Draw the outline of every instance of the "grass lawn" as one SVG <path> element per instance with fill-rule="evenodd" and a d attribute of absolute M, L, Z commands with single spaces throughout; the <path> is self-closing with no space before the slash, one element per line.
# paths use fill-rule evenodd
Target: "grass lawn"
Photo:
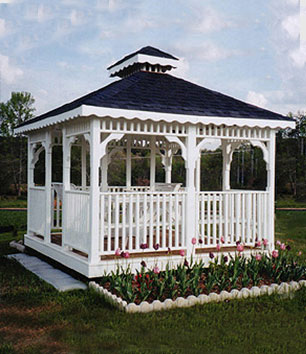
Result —
<path fill-rule="evenodd" d="M 0 196 L 0 207 L 3 208 L 26 208 L 27 206 L 27 202 L 26 197 L 22 197 L 18 198 L 13 196 Z"/>
<path fill-rule="evenodd" d="M 304 353 L 306 345 L 306 288 L 296 292 L 291 300 L 277 295 L 231 301 L 226 303 L 208 304 L 187 309 L 178 309 L 157 313 L 128 315 L 113 309 L 92 291 L 76 291 L 65 293 L 60 293 L 27 271 L 18 264 L 1 256 L 13 252 L 6 244 L 15 237 L 10 233 L 0 235 L 0 353 L 214 353 Z M 277 238 L 283 241 L 289 241 L 295 252 L 302 249 L 304 258 L 306 251 L 306 212 L 278 212 L 276 216 L 276 226 Z M 18 237 L 22 237 L 22 232 L 18 232 Z M 16 214 L 18 220 L 21 214 Z M 0 226 L 2 220 L 0 213 Z"/>

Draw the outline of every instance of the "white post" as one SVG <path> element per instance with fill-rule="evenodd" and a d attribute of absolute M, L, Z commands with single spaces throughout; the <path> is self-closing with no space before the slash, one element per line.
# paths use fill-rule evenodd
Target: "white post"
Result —
<path fill-rule="evenodd" d="M 201 191 L 201 152 L 200 150 L 199 155 L 200 155 L 198 159 L 197 158 L 196 169 L 196 191 L 199 192 Z"/>
<path fill-rule="evenodd" d="M 62 247 L 65 247 L 65 242 L 66 230 L 68 223 L 67 217 L 66 216 L 67 212 L 67 208 L 69 208 L 69 205 L 67 205 L 67 199 L 66 192 L 70 190 L 70 179 L 71 151 L 71 147 L 69 142 L 69 138 L 66 137 L 66 127 L 62 127 L 62 138 L 63 160 L 63 178 L 62 205 Z"/>
<path fill-rule="evenodd" d="M 31 234 L 30 233 L 30 216 L 31 210 L 30 199 L 31 188 L 33 185 L 34 179 L 33 181 L 34 171 L 34 164 L 32 164 L 33 154 L 33 150 L 31 144 L 31 137 L 29 134 L 28 139 L 28 149 L 27 168 L 28 168 L 27 175 L 27 235 Z"/>
<path fill-rule="evenodd" d="M 99 195 L 99 176 L 100 154 L 99 150 L 100 144 L 100 124 L 99 119 L 93 118 L 90 123 L 90 224 L 90 240 L 88 240 L 90 244 L 89 247 L 88 262 L 91 264 L 97 264 L 99 261 Z"/>
<path fill-rule="evenodd" d="M 156 165 L 156 139 L 154 135 L 152 138 L 151 136 L 150 147 L 150 186 L 151 190 L 154 190 L 155 183 Z"/>
<path fill-rule="evenodd" d="M 231 160 L 230 143 L 226 141 L 223 141 L 222 144 L 223 165 L 222 187 L 223 191 L 225 191 L 230 190 L 230 174 Z"/>
<path fill-rule="evenodd" d="M 193 247 L 191 240 L 193 237 L 197 237 L 196 231 L 197 227 L 198 217 L 196 214 L 197 209 L 195 203 L 196 203 L 195 184 L 195 172 L 196 162 L 198 158 L 196 155 L 196 125 L 189 125 L 187 128 L 186 149 L 186 156 L 187 158 L 185 162 L 186 170 L 186 193 L 187 191 L 186 200 L 186 233 L 185 237 L 187 249 L 187 256 L 188 258 L 192 255 Z"/>
<path fill-rule="evenodd" d="M 107 154 L 101 159 L 100 164 L 101 162 L 101 180 L 102 190 L 103 192 L 107 192 L 108 188 L 108 154 Z"/>
<path fill-rule="evenodd" d="M 271 130 L 270 139 L 267 144 L 269 157 L 269 162 L 267 165 L 267 191 L 269 192 L 268 199 L 268 235 L 264 236 L 269 239 L 269 249 L 271 252 L 274 248 L 274 241 L 275 243 L 274 236 L 275 238 L 274 232 L 274 228 L 275 216 L 274 212 L 275 190 L 275 141 L 276 135 L 275 131 Z"/>
<path fill-rule="evenodd" d="M 52 136 L 50 130 L 46 130 L 45 149 L 45 199 L 46 207 L 45 205 L 46 210 L 45 231 L 45 242 L 50 243 L 51 225 L 51 214 L 53 211 L 53 207 L 51 207 L 51 197 L 52 163 Z"/>
<path fill-rule="evenodd" d="M 129 135 L 127 139 L 126 156 L 126 187 L 129 188 L 131 187 L 131 138 Z"/>
<path fill-rule="evenodd" d="M 86 158 L 86 141 L 84 137 L 83 137 L 82 141 L 81 152 L 81 185 L 84 190 L 87 184 L 86 177 L 86 167 L 87 163 Z"/>
<path fill-rule="evenodd" d="M 172 171 L 172 151 L 170 147 L 165 151 L 165 182 L 167 183 L 171 183 Z"/>

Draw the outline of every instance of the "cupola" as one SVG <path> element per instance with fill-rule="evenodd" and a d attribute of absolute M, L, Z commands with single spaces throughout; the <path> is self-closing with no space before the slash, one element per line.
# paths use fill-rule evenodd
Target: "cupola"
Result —
<path fill-rule="evenodd" d="M 143 71 L 151 72 L 156 73 L 164 73 L 171 70 L 176 68 L 176 63 L 179 59 L 168 53 L 162 51 L 156 48 L 149 46 L 147 46 L 142 48 L 137 51 L 126 56 L 107 68 L 109 71 L 111 77 L 120 76 L 118 77 L 122 78 L 126 77 L 136 72 Z"/>

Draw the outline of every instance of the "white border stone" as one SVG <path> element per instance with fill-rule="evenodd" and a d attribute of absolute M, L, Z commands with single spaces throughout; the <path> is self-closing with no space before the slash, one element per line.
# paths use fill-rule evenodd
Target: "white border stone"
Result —
<path fill-rule="evenodd" d="M 120 310 L 130 313 L 146 313 L 154 311 L 168 310 L 176 307 L 180 308 L 189 307 L 199 304 L 203 304 L 211 302 L 219 302 L 237 298 L 242 299 L 250 297 L 256 297 L 268 294 L 269 295 L 276 293 L 279 294 L 287 294 L 290 292 L 295 291 L 305 286 L 306 288 L 306 280 L 300 280 L 299 282 L 293 281 L 289 283 L 284 282 L 279 285 L 274 283 L 269 286 L 265 285 L 259 287 L 255 286 L 250 289 L 246 288 L 242 288 L 241 290 L 233 289 L 231 292 L 223 291 L 219 294 L 215 293 L 211 293 L 208 295 L 202 294 L 197 297 L 193 295 L 188 296 L 187 298 L 179 297 L 174 301 L 171 299 L 167 299 L 162 302 L 158 300 L 154 300 L 151 304 L 146 301 L 141 302 L 139 305 L 132 303 L 126 304 L 128 303 L 93 281 L 89 282 L 89 288 L 93 289 L 103 296 L 104 299 L 112 305 Z"/>

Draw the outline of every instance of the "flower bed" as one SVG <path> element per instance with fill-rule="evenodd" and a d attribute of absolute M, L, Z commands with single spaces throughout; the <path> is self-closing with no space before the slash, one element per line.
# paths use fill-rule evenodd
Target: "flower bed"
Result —
<path fill-rule="evenodd" d="M 245 292 L 251 289 L 260 294 L 260 288 L 274 284 L 274 287 L 281 283 L 305 281 L 306 273 L 306 267 L 299 262 L 299 255 L 293 255 L 290 251 L 290 246 L 279 243 L 279 250 L 275 250 L 270 254 L 257 252 L 247 258 L 242 254 L 243 246 L 238 242 L 236 255 L 226 255 L 216 256 L 211 252 L 211 262 L 207 268 L 202 261 L 195 263 L 186 259 L 179 265 L 174 268 L 168 263 L 164 271 L 160 271 L 156 265 L 153 269 L 147 269 L 144 261 L 141 262 L 141 270 L 133 274 L 130 269 L 124 270 L 118 267 L 116 272 L 113 272 L 99 280 L 99 284 L 103 289 L 103 293 L 112 294 L 114 298 L 121 298 L 124 304 L 132 303 L 136 306 L 144 302 L 148 304 L 161 303 L 168 301 L 181 301 L 187 298 L 199 298 L 203 295 L 211 297 L 228 294 L 235 293 L 241 290 Z"/>

